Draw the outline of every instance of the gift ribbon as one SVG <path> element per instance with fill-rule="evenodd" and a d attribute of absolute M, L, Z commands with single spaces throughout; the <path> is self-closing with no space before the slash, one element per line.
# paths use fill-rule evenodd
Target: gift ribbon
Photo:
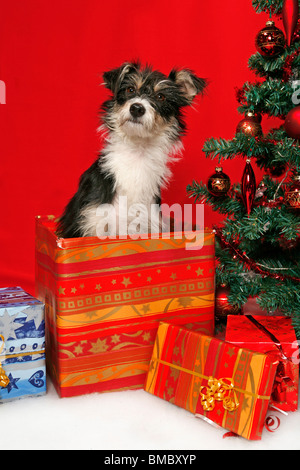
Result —
<path fill-rule="evenodd" d="M 215 401 L 222 401 L 224 409 L 231 412 L 236 411 L 239 405 L 239 404 L 232 379 L 228 378 L 223 378 L 217 379 L 211 376 L 208 379 L 207 386 L 200 386 L 201 404 L 204 411 L 212 411 L 215 407 Z M 233 392 L 233 397 L 230 396 L 231 392 Z M 228 391 L 230 393 L 226 395 Z"/>
<path fill-rule="evenodd" d="M 235 386 L 232 378 L 223 378 L 217 379 L 211 376 L 207 376 L 203 374 L 185 368 L 158 358 L 152 358 L 152 362 L 158 362 L 158 363 L 181 371 L 208 381 L 207 386 L 200 386 L 201 404 L 205 412 L 206 411 L 213 411 L 216 401 L 223 401 L 223 407 L 228 411 L 236 411 L 239 405 L 239 403 L 236 394 L 238 392 L 249 395 L 257 399 L 266 400 L 270 400 L 270 396 L 259 395 L 247 390 L 244 390 Z M 228 396 L 225 392 L 229 392 Z"/>
<path fill-rule="evenodd" d="M 7 387 L 10 381 L 3 368 L 1 362 L 0 363 L 0 387 L 5 388 Z M 4 348 L 4 339 L 3 335 L 0 334 L 0 338 L 2 341 L 1 347 L 0 350 L 0 355 Z"/>
<path fill-rule="evenodd" d="M 280 357 L 275 379 L 273 389 L 271 396 L 272 400 L 278 403 L 286 402 L 286 391 L 288 386 L 292 387 L 296 385 L 291 378 L 292 373 L 290 367 L 291 359 L 285 354 L 282 346 L 280 340 L 257 320 L 251 315 L 245 315 L 257 328 L 265 333 L 273 342 L 277 348 L 279 352 Z M 289 371 L 287 370 L 289 367 Z"/>
<path fill-rule="evenodd" d="M 10 381 L 5 371 L 2 366 L 1 361 L 0 362 L 0 387 L 5 388 L 7 387 Z M 41 354 L 45 353 L 45 349 L 40 349 L 42 350 L 27 352 L 29 353 L 23 353 L 13 354 L 9 355 L 10 358 L 22 356 L 34 355 Z M 2 341 L 2 343 L 0 347 L 0 359 L 2 359 L 1 354 L 4 348 L 4 339 L 3 335 L 0 334 L 0 338 Z M 5 360 L 6 356 L 4 356 Z"/>
<path fill-rule="evenodd" d="M 265 327 L 259 322 L 251 315 L 245 315 L 255 326 L 266 334 L 273 342 L 279 351 L 282 358 L 282 359 L 286 360 L 290 360 L 285 354 L 282 347 L 281 343 L 276 337 L 273 333 L 272 333 Z"/>

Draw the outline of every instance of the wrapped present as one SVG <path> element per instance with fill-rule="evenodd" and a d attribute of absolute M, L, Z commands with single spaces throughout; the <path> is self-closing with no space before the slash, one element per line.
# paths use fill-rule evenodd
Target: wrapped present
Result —
<path fill-rule="evenodd" d="M 0 288 L 0 403 L 24 397 L 42 395 L 46 392 L 45 342 L 44 304 L 27 293 L 20 287 L 10 287 L 6 288 Z"/>
<path fill-rule="evenodd" d="M 87 393 L 143 388 L 157 330 L 160 321 L 169 321 L 212 335 L 214 328 L 214 237 L 211 231 L 203 232 L 197 237 L 200 249 L 186 249 L 191 240 L 182 234 L 165 234 L 149 239 L 114 239 L 100 240 L 96 237 L 60 239 L 55 235 L 56 225 L 54 217 L 37 217 L 36 230 L 36 295 L 46 303 L 46 344 L 48 369 L 60 397 L 79 395 Z"/>
<path fill-rule="evenodd" d="M 291 319 L 285 316 L 279 316 L 245 315 L 237 316 L 229 315 L 227 318 L 226 341 L 258 352 L 267 353 L 278 358 L 279 362 L 278 368 L 271 397 L 270 404 L 284 411 L 293 411 L 297 410 L 298 404 L 299 370 L 298 345 Z"/>
<path fill-rule="evenodd" d="M 278 361 L 272 362 L 267 355 L 250 351 L 212 337 L 185 329 L 178 326 L 165 323 L 161 323 L 158 330 L 145 386 L 145 390 L 199 416 L 247 439 L 261 439 L 262 432 L 267 411 Z"/>

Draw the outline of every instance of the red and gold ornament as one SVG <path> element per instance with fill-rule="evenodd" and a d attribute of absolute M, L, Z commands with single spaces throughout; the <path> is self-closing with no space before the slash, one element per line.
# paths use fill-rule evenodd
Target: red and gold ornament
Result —
<path fill-rule="evenodd" d="M 255 197 L 256 191 L 256 180 L 255 175 L 253 169 L 251 165 L 251 160 L 247 158 L 246 163 L 242 177 L 241 186 L 241 193 L 242 199 L 246 209 L 248 216 L 250 215 L 253 205 Z"/>
<path fill-rule="evenodd" d="M 300 174 L 293 176 L 293 180 L 291 185 L 286 188 L 284 196 L 284 202 L 286 206 L 290 209 L 295 210 L 300 210 Z"/>
<path fill-rule="evenodd" d="M 276 27 L 274 21 L 267 21 L 266 25 L 257 35 L 255 41 L 256 48 L 260 54 L 266 57 L 275 57 L 279 55 L 284 51 L 285 45 L 285 38 L 284 34 L 280 29 Z"/>
<path fill-rule="evenodd" d="M 285 130 L 289 137 L 296 139 L 300 139 L 300 106 L 296 106 L 296 107 L 289 111 L 289 112 L 286 117 L 284 125 Z"/>
<path fill-rule="evenodd" d="M 207 188 L 210 194 L 211 194 L 216 197 L 220 197 L 226 195 L 230 188 L 231 184 L 229 176 L 224 173 L 223 172 L 222 167 L 216 167 L 215 169 L 215 173 L 209 177 L 207 184 Z"/>
<path fill-rule="evenodd" d="M 298 0 L 283 0 L 282 16 L 283 24 L 286 36 L 287 44 L 290 47 L 293 37 L 294 33 L 296 32 L 299 15 L 299 4 Z"/>
<path fill-rule="evenodd" d="M 248 112 L 245 117 L 245 118 L 241 120 L 238 124 L 236 129 L 236 133 L 242 133 L 250 137 L 258 137 L 262 135 L 262 128 L 260 122 L 260 115 L 256 115 L 252 112 Z"/>

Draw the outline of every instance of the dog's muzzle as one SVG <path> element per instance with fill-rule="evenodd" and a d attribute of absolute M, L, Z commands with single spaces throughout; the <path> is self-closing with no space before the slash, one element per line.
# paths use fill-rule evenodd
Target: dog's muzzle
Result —
<path fill-rule="evenodd" d="M 133 118 L 137 118 L 141 117 L 145 114 L 146 110 L 144 106 L 142 104 L 138 103 L 133 103 L 130 107 L 130 113 Z"/>

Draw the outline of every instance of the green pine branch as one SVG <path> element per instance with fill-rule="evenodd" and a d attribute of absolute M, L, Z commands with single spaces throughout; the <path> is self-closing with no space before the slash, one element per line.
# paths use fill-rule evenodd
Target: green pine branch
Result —
<path fill-rule="evenodd" d="M 266 12 L 270 14 L 270 18 L 273 14 L 278 14 L 281 12 L 283 5 L 283 0 L 252 0 L 252 4 L 257 13 L 259 13 Z"/>
<path fill-rule="evenodd" d="M 246 103 L 242 105 L 238 108 L 239 112 L 244 113 L 251 111 L 264 113 L 274 117 L 280 117 L 284 116 L 294 107 L 292 99 L 294 91 L 292 85 L 288 82 L 285 83 L 280 80 L 270 78 L 261 83 L 250 84 L 252 83 L 246 83 L 245 91 Z"/>
<path fill-rule="evenodd" d="M 213 159 L 218 157 L 219 161 L 223 159 L 234 159 L 237 155 L 249 157 L 255 157 L 272 156 L 274 149 L 274 143 L 261 141 L 254 137 L 250 137 L 242 133 L 237 133 L 234 138 L 230 140 L 211 138 L 204 143 L 203 150 L 207 157 Z"/>
<path fill-rule="evenodd" d="M 210 194 L 205 184 L 201 182 L 200 183 L 193 181 L 192 185 L 187 185 L 187 193 L 190 198 L 194 198 L 194 202 L 206 203 L 210 205 L 214 211 L 229 215 L 234 214 L 240 217 L 244 216 L 245 212 L 245 209 L 240 199 L 237 198 L 238 190 L 238 185 L 231 190 L 228 194 L 221 197 L 216 197 Z"/>
<path fill-rule="evenodd" d="M 279 163 L 284 164 L 288 163 L 290 166 L 294 166 L 299 173 L 300 171 L 300 147 L 299 143 L 292 138 L 284 137 L 281 142 L 278 143 L 275 150 L 273 154 L 274 159 L 272 160 L 275 164 Z"/>
<path fill-rule="evenodd" d="M 218 262 L 216 270 L 216 281 L 217 285 L 224 284 L 230 285 L 229 303 L 232 305 L 237 305 L 242 308 L 247 301 L 249 297 L 256 297 L 258 305 L 267 312 L 271 313 L 278 309 L 284 314 L 291 316 L 295 329 L 297 337 L 300 338 L 300 294 L 299 283 L 289 279 L 283 281 L 272 278 L 268 276 L 263 276 L 257 273 L 234 258 L 228 250 L 221 248 L 217 240 L 216 247 L 216 251 Z M 285 274 L 287 269 L 289 274 L 299 278 L 300 277 L 299 260 L 300 253 L 298 259 L 292 261 L 288 259 L 288 254 L 274 259 L 274 251 L 273 258 L 263 258 L 259 257 L 254 261 L 264 266 L 268 266 L 270 270 L 275 269 L 277 273 Z M 245 249 L 245 245 L 241 243 L 241 249 Z"/>

